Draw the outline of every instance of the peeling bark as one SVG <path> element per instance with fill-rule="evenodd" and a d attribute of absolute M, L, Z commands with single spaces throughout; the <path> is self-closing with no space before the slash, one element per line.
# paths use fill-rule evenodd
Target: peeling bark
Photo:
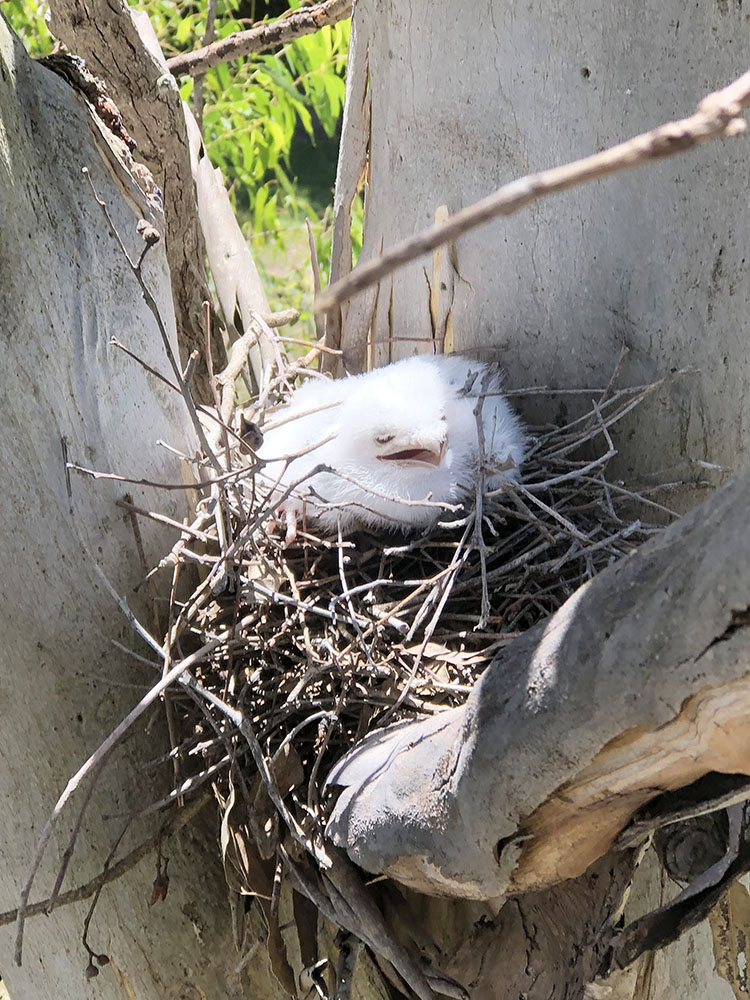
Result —
<path fill-rule="evenodd" d="M 136 157 L 147 165 L 164 195 L 164 234 L 177 320 L 178 344 L 183 365 L 193 350 L 198 350 L 202 360 L 205 353 L 202 302 L 211 301 L 205 271 L 205 246 L 198 219 L 185 121 L 176 81 L 168 72 L 158 53 L 149 51 L 138 33 L 135 13 L 124 0 L 53 0 L 50 4 L 50 27 L 54 35 L 76 54 L 85 59 L 90 69 L 104 80 L 137 144 Z M 205 361 L 201 360 L 194 379 L 194 391 L 199 402 L 213 403 Z M 225 353 L 220 335 L 214 330 L 212 345 L 217 370 L 225 365 Z"/>

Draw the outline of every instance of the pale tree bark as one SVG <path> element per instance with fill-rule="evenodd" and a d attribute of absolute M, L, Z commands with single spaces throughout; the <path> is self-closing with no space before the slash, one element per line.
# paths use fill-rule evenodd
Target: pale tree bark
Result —
<path fill-rule="evenodd" d="M 592 386 L 606 383 L 622 346 L 631 348 L 622 377 L 638 385 L 673 367 L 695 364 L 701 373 L 637 417 L 652 428 L 647 440 L 622 435 L 622 471 L 638 477 L 696 475 L 695 459 L 735 468 L 745 451 L 748 414 L 747 308 L 750 291 L 745 273 L 746 145 L 741 141 L 706 145 L 693 153 L 540 201 L 512 218 L 500 220 L 461 239 L 453 251 L 441 253 L 438 273 L 429 257 L 404 269 L 348 306 L 343 344 L 349 368 L 362 369 L 371 332 L 376 363 L 442 343 L 447 328 L 457 350 L 474 350 L 500 358 L 513 385 Z M 490 1 L 445 7 L 422 3 L 403 5 L 383 1 L 360 2 L 353 24 L 357 64 L 350 69 L 351 81 L 370 80 L 369 98 L 349 106 L 339 177 L 349 180 L 349 191 L 339 189 L 336 200 L 343 212 L 357 177 L 346 165 L 359 162 L 371 133 L 363 259 L 431 224 L 440 205 L 454 212 L 518 176 L 573 160 L 694 110 L 701 97 L 730 82 L 747 68 L 740 46 L 746 23 L 739 4 L 648 4 L 638 15 L 625 6 L 611 7 L 594 2 L 515 5 Z"/>
<path fill-rule="evenodd" d="M 364 744 L 332 777 L 344 786 L 328 834 L 367 870 L 391 876 L 370 886 L 380 921 L 398 944 L 459 983 L 471 998 L 579 997 L 612 959 L 607 953 L 639 852 L 620 832 L 647 801 L 717 770 L 744 776 L 750 769 L 739 732 L 747 713 L 747 477 L 740 478 L 641 553 L 600 576 L 551 621 L 510 646 L 480 680 L 466 707 L 438 720 L 389 731 Z M 9 622 L 3 664 L 12 729 L 4 743 L 6 794 L 18 802 L 9 831 L 5 894 L 13 904 L 36 835 L 69 772 L 132 702 L 114 685 L 90 708 L 103 683 L 133 679 L 133 667 L 111 654 L 110 638 L 131 636 L 81 551 L 80 534 L 115 586 L 146 614 L 131 590 L 141 573 L 127 529 L 111 514 L 118 487 L 75 488 L 72 516 L 57 448 L 61 436 L 92 465 L 175 481 L 180 470 L 121 428 L 130 409 L 148 441 L 160 436 L 190 451 L 193 437 L 179 401 L 107 346 L 112 331 L 133 330 L 131 343 L 151 364 L 164 366 L 152 318 L 79 170 L 85 164 L 133 253 L 135 216 L 99 162 L 82 113 L 64 84 L 31 64 L 8 42 L 3 96 L 4 196 L 3 274 L 15 327 L 4 410 L 14 431 L 3 456 L 11 480 L 4 593 Z M 623 379 L 644 381 L 686 364 L 699 364 L 702 373 L 656 405 L 624 434 L 623 471 L 637 476 L 692 475 L 699 460 L 740 468 L 745 458 L 747 281 L 743 281 L 742 231 L 746 228 L 742 147 L 714 144 L 686 159 L 567 194 L 471 236 L 392 277 L 342 310 L 341 339 L 348 368 L 424 349 L 482 350 L 502 357 L 512 384 L 605 385 L 623 344 L 631 348 Z M 349 200 L 369 156 L 365 257 L 526 171 L 571 159 L 691 110 L 701 97 L 739 74 L 731 44 L 743 23 L 739 10 L 652 5 L 639 18 L 592 4 L 517 7 L 491 1 L 443 7 L 423 1 L 361 0 L 355 6 L 353 61 L 336 200 L 334 274 L 346 272 Z M 311 994 L 310 956 L 350 962 L 326 921 L 300 920 L 281 987 L 271 974 L 272 950 L 256 923 L 242 973 L 234 956 L 211 824 L 169 844 L 171 888 L 166 902 L 147 910 L 153 868 L 142 865 L 105 892 L 92 926 L 113 961 L 96 983 L 102 997 Z M 712 918 L 654 957 L 641 956 L 625 975 L 591 989 L 624 997 L 741 995 L 747 891 L 735 884 Z M 132 114 L 164 126 L 155 95 L 164 92 L 174 121 L 174 91 L 155 60 L 148 68 L 123 4 L 55 3 L 58 31 L 105 73 L 111 68 L 118 97 L 138 91 Z M 26 963 L 19 972 L 2 959 L 12 997 L 66 995 L 85 964 L 78 941 L 84 913 L 80 905 L 53 913 L 58 940 L 35 918 L 27 924 Z M 351 973 L 338 980 L 340 996 L 385 996 L 386 980 L 406 990 L 389 964 L 351 947 Z M 134 739 L 102 785 L 102 799 L 125 811 L 143 796 L 144 779 L 129 776 L 151 751 Z M 76 855 L 78 881 L 97 871 L 119 826 L 92 809 Z M 651 854 L 641 867 L 627 919 L 657 907 L 671 891 Z M 171 333 L 174 326 L 167 276 L 158 247 L 146 267 Z M 173 268 L 188 275 L 198 243 L 193 239 Z M 411 987 L 447 989 L 418 966 Z M 553 396 L 528 414 L 564 417 Z M 43 308 L 18 276 L 37 275 Z M 54 158 L 69 133 L 77 136 L 70 159 Z M 132 80 L 118 44 L 138 54 Z M 149 154 L 155 164 L 166 137 L 156 130 Z M 738 845 L 727 872 L 740 871 L 746 849 Z M 289 890 L 282 894 L 282 925 L 291 924 Z M 19 610 L 34 592 L 33 628 Z M 176 155 L 186 165 L 183 126 L 179 123 Z M 51 856 L 38 884 L 53 879 L 57 859 Z"/>
<path fill-rule="evenodd" d="M 578 996 L 596 963 L 591 923 L 602 929 L 622 887 L 615 876 L 602 899 L 588 898 L 581 873 L 610 846 L 643 795 L 692 782 L 703 771 L 749 772 L 741 733 L 746 715 L 748 573 L 741 552 L 746 545 L 746 475 L 655 544 L 575 597 L 551 623 L 513 644 L 481 679 L 464 710 L 374 737 L 333 776 L 345 786 L 328 831 L 360 864 L 425 892 L 484 898 L 522 891 L 505 905 L 495 897 L 485 911 L 407 893 L 401 930 L 408 940 L 418 916 L 423 954 L 454 956 L 441 966 L 478 996 Z M 501 359 L 511 386 L 605 386 L 623 346 L 630 350 L 620 378 L 634 384 L 689 364 L 699 373 L 638 412 L 619 436 L 619 469 L 632 481 L 686 481 L 671 501 L 686 510 L 705 494 L 689 485 L 708 478 L 716 485 L 747 466 L 748 332 L 746 141 L 739 139 L 555 196 L 476 231 L 389 276 L 329 316 L 329 334 L 340 339 L 346 369 L 356 370 L 420 351 L 461 350 Z M 337 190 L 333 278 L 349 270 L 348 207 L 368 156 L 363 261 L 457 210 L 519 176 L 578 158 L 692 111 L 703 96 L 727 84 L 747 68 L 737 45 L 746 25 L 739 5 L 650 4 L 638 13 L 595 3 L 510 5 L 493 1 L 452 5 L 362 0 L 355 6 L 349 91 Z M 601 987 L 620 996 L 741 996 L 743 985 L 746 889 L 738 883 L 704 923 Z M 650 854 L 627 905 L 628 918 L 657 907 L 677 891 Z M 548 421 L 570 415 L 567 402 L 551 393 L 528 401 L 526 415 Z M 721 756 L 704 742 L 714 723 L 725 726 L 721 702 L 736 715 Z M 633 859 L 621 850 L 588 871 L 626 877 Z M 544 892 L 559 877 L 576 878 Z"/>
<path fill-rule="evenodd" d="M 116 175 L 101 135 L 79 97 L 59 76 L 32 62 L 0 16 L 0 313 L 4 355 L 0 391 L 4 430 L 0 447 L 3 475 L 2 596 L 2 766 L 0 772 L 3 843 L 0 889 L 2 911 L 14 909 L 41 828 L 69 777 L 154 680 L 154 671 L 114 647 L 113 639 L 146 655 L 94 568 L 94 560 L 149 626 L 153 619 L 145 588 L 133 594 L 143 575 L 128 515 L 114 504 L 129 490 L 135 503 L 181 519 L 188 511 L 188 493 L 73 478 L 69 499 L 61 441 L 65 439 L 70 460 L 106 472 L 176 484 L 183 482 L 181 463 L 157 444 L 158 438 L 191 455 L 196 445 L 182 398 L 108 342 L 113 336 L 166 376 L 172 377 L 157 326 L 82 170 L 86 168 L 130 254 L 137 258 L 144 245 L 135 228 L 143 214 L 161 231 L 165 220 L 145 203 L 124 169 Z M 153 846 L 136 866 L 103 892 L 88 933 L 93 949 L 111 959 L 94 985 L 83 979 L 88 960 L 80 938 L 90 899 L 27 920 L 23 966 L 13 965 L 13 923 L 0 927 L 0 968 L 12 999 L 77 996 L 92 988 L 99 997 L 179 998 L 243 995 L 217 847 L 216 825 L 209 805 L 188 829 L 163 841 L 171 885 L 166 900 L 149 907 L 156 867 Z M 160 798 L 168 789 L 144 764 L 169 749 L 159 703 L 138 736 L 121 747 L 102 774 L 87 812 L 63 892 L 98 875 L 128 813 Z M 164 250 L 157 244 L 145 258 L 144 277 L 176 350 L 174 310 Z M 79 793 L 61 822 L 31 894 L 32 903 L 49 895 L 83 795 Z M 121 844 L 120 857 L 157 834 L 161 820 L 153 817 L 135 822 Z M 158 558 L 175 536 L 142 527 L 147 559 Z M 264 962 L 256 958 L 254 976 L 264 996 L 281 995 Z M 262 926 L 253 917 L 251 935 L 262 938 Z"/>

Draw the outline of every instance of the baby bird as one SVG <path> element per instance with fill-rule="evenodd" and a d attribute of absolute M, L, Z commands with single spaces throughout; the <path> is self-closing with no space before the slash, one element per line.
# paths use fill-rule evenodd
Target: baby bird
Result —
<path fill-rule="evenodd" d="M 481 452 L 484 456 L 485 489 L 495 489 L 516 477 L 525 452 L 525 435 L 520 421 L 500 393 L 501 375 L 496 366 L 452 355 L 411 357 L 364 374 L 339 380 L 310 380 L 294 392 L 288 405 L 275 413 L 257 455 L 265 462 L 257 481 L 268 490 L 287 520 L 287 545 L 295 539 L 297 518 L 303 514 L 326 534 L 347 533 L 359 527 L 405 532 L 434 526 L 445 513 L 445 506 L 460 503 L 466 491 L 476 488 Z M 474 410 L 481 405 L 479 422 Z M 483 443 L 480 453 L 480 424 Z"/>

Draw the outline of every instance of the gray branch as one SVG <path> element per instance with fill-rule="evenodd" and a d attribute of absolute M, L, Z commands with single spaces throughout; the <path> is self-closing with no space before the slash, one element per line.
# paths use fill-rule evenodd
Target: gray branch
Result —
<path fill-rule="evenodd" d="M 750 694 L 748 672 L 750 585 L 750 532 L 747 519 L 750 474 L 745 473 L 637 552 L 580 589 L 547 624 L 534 628 L 504 649 L 478 682 L 466 705 L 424 720 L 392 727 L 373 734 L 332 771 L 330 783 L 345 786 L 331 814 L 327 834 L 366 870 L 385 874 L 424 892 L 482 899 L 544 886 L 580 874 L 609 849 L 634 812 L 657 793 L 688 784 L 710 770 L 750 773 L 741 733 Z"/>

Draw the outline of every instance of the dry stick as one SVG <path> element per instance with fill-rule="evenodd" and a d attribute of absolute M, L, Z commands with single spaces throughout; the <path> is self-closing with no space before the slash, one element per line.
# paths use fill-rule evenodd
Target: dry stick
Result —
<path fill-rule="evenodd" d="M 322 353 L 338 357 L 342 355 L 342 351 L 326 347 L 324 343 L 317 342 L 310 347 L 310 341 L 300 338 L 295 338 L 284 336 L 278 336 L 277 340 L 283 344 L 292 344 L 300 346 L 309 347 L 310 350 L 304 358 L 290 366 L 291 368 L 303 363 L 308 356 L 315 356 Z"/>
<path fill-rule="evenodd" d="M 382 717 L 381 724 L 385 724 L 404 702 L 416 677 L 425 650 L 450 595 L 458 573 L 472 551 L 466 544 L 475 529 L 471 521 L 466 527 L 449 566 L 447 567 L 442 583 L 442 592 L 435 590 L 430 592 L 419 610 L 405 639 L 408 642 L 412 637 L 435 597 L 439 596 L 437 607 L 425 631 L 421 646 L 398 697 Z M 418 587 L 411 596 L 422 588 Z"/>
<path fill-rule="evenodd" d="M 220 388 L 221 396 L 220 409 L 221 417 L 225 425 L 229 425 L 235 408 L 235 382 L 247 363 L 251 349 L 258 341 L 258 333 L 255 328 L 255 324 L 251 322 L 248 329 L 231 347 L 228 363 L 225 369 L 216 376 L 216 382 Z"/>
<path fill-rule="evenodd" d="M 115 501 L 116 506 L 150 519 L 156 522 L 178 529 L 180 532 L 188 534 L 206 543 L 210 541 L 209 537 L 206 533 L 191 526 L 185 524 L 165 515 L 139 507 L 131 501 L 122 499 Z M 210 515 L 205 515 L 206 520 L 210 518 Z"/>
<path fill-rule="evenodd" d="M 180 387 L 147 363 L 141 358 L 122 344 L 117 338 L 111 337 L 108 344 L 121 350 L 135 361 L 142 367 L 157 378 L 175 392 L 181 393 Z M 199 404 L 196 408 L 200 414 L 220 424 L 217 405 L 217 413 L 209 407 Z M 230 427 L 227 431 L 239 442 L 239 436 Z M 207 306 L 210 316 L 210 303 L 204 302 L 204 310 Z M 209 366 L 209 377 L 213 378 L 212 369 Z M 186 381 L 192 373 L 188 371 L 185 377 Z M 207 366 L 210 355 L 207 353 Z M 190 358 L 196 356 L 194 351 Z M 156 442 L 162 444 L 165 442 Z"/>
<path fill-rule="evenodd" d="M 142 253 L 137 263 L 131 258 L 117 230 L 105 203 L 99 196 L 93 184 L 88 168 L 84 167 L 82 171 L 86 177 L 95 199 L 102 211 L 112 234 L 119 246 L 141 290 L 142 297 L 153 316 L 159 330 L 165 350 L 197 436 L 204 453 L 209 459 L 217 472 L 222 472 L 221 467 L 209 446 L 196 412 L 195 406 L 176 359 L 156 301 L 145 283 L 142 272 L 142 265 L 146 254 L 154 243 L 146 239 Z M 155 240 L 160 238 L 155 234 Z"/>
<path fill-rule="evenodd" d="M 636 405 L 652 393 L 680 378 L 700 373 L 700 369 L 689 366 L 651 383 L 623 388 L 611 394 L 600 406 L 602 413 L 607 409 L 607 426 L 617 421 Z M 585 438 L 569 433 L 565 435 L 566 431 L 570 432 L 577 428 L 586 426 L 590 416 L 588 412 L 566 424 L 539 436 L 539 443 L 544 444 L 552 439 L 559 438 L 567 442 L 564 446 L 560 444 L 553 451 L 544 453 L 547 458 L 563 456 L 596 435 L 597 431 L 590 432 Z M 614 409 L 616 403 L 626 400 L 618 409 Z M 540 450 L 538 446 L 534 450 L 535 454 Z"/>
<path fill-rule="evenodd" d="M 173 702 L 170 691 L 165 691 L 163 695 L 163 701 L 171 750 L 175 751 L 173 759 L 173 772 L 175 784 L 179 785 L 181 781 L 181 762 L 179 752 L 180 743 L 177 723 L 175 717 Z M 170 590 L 169 609 L 169 616 L 166 639 L 164 645 L 164 656 L 162 672 L 162 677 L 167 673 L 171 659 L 171 628 L 175 603 L 177 587 L 182 564 L 178 561 L 174 565 Z M 181 797 L 178 804 L 183 805 L 183 801 Z"/>
<path fill-rule="evenodd" d="M 176 833 L 189 823 L 213 797 L 213 793 L 208 792 L 191 803 L 183 809 L 176 812 L 174 819 L 167 821 L 156 835 L 143 842 L 131 851 L 116 864 L 84 884 L 60 894 L 55 902 L 57 907 L 80 901 L 93 895 L 101 886 L 116 880 L 134 867 L 155 848 L 158 841 Z M 46 899 L 27 905 L 25 917 L 46 914 L 49 910 L 51 899 Z M 0 913 L 0 926 L 5 926 L 15 923 L 18 917 L 18 909 Z"/>
<path fill-rule="evenodd" d="M 76 819 L 68 844 L 64 853 L 58 874 L 49 899 L 46 913 L 50 914 L 55 906 L 69 865 L 88 805 L 98 780 L 99 775 L 106 761 L 102 760 L 94 770 Z"/>
<path fill-rule="evenodd" d="M 143 367 L 147 371 L 173 390 L 179 392 L 179 386 L 173 382 L 138 356 L 119 341 L 116 337 L 112 336 L 108 342 L 110 346 L 117 347 Z"/>
<path fill-rule="evenodd" d="M 527 499 L 561 524 L 572 537 L 582 542 L 587 542 L 590 540 L 588 536 L 577 529 L 569 520 L 556 510 L 545 503 L 524 487 L 522 483 L 514 483 L 512 487 L 513 492 L 517 491 L 524 495 Z M 617 453 L 613 446 L 603 457 L 599 459 L 599 463 L 603 464 L 608 461 Z"/>
<path fill-rule="evenodd" d="M 711 139 L 736 135 L 746 131 L 746 122 L 737 116 L 750 104 L 750 71 L 728 86 L 703 98 L 693 116 L 667 123 L 608 149 L 565 165 L 528 175 L 503 186 L 490 195 L 429 228 L 397 244 L 380 256 L 360 265 L 325 291 L 315 302 L 315 312 L 325 313 L 409 262 L 455 240 L 463 234 L 499 216 L 510 215 L 540 197 L 687 150 Z"/>
<path fill-rule="evenodd" d="M 371 668 L 375 669 L 375 665 L 369 647 L 364 638 L 351 597 L 348 592 L 348 583 L 346 579 L 344 551 L 340 519 L 337 519 L 337 525 L 338 547 L 338 568 L 340 581 L 352 622 L 356 633 L 360 641 L 360 647 L 367 661 Z"/>
<path fill-rule="evenodd" d="M 324 1 L 294 12 L 270 24 L 261 24 L 243 32 L 236 32 L 222 39 L 188 53 L 167 60 L 167 66 L 173 75 L 185 74 L 196 75 L 233 59 L 274 48 L 304 35 L 313 33 L 327 25 L 332 25 L 350 16 L 352 4 L 350 0 L 324 0 Z"/>
<path fill-rule="evenodd" d="M 474 525 L 474 534 L 475 546 L 479 554 L 481 574 L 481 593 L 480 616 L 476 627 L 482 630 L 487 626 L 491 613 L 487 576 L 487 554 L 483 528 L 483 502 L 486 489 L 486 450 L 483 415 L 484 397 L 492 376 L 489 369 L 483 377 L 480 388 L 480 393 L 473 411 L 477 428 L 477 437 L 479 449 L 477 482 L 475 488 Z"/>
<path fill-rule="evenodd" d="M 186 545 L 191 534 L 205 542 L 209 542 L 209 537 L 197 529 L 203 524 L 213 519 L 209 512 L 204 511 L 199 513 L 191 525 L 183 525 L 181 535 L 168 554 L 150 571 L 149 576 L 153 576 L 162 569 L 171 564 L 176 566 L 179 561 L 179 557 L 182 550 Z"/>
<path fill-rule="evenodd" d="M 269 796 L 293 837 L 323 867 L 328 867 L 329 860 L 324 848 L 315 844 L 299 825 L 288 809 L 279 789 L 273 772 L 263 752 L 251 722 L 243 713 L 231 706 L 212 692 L 204 687 L 190 675 L 183 677 L 182 682 L 198 694 L 234 724 L 245 740 L 251 752 L 254 762 L 263 781 Z"/>
<path fill-rule="evenodd" d="M 248 474 L 248 469 L 233 470 L 197 483 L 179 483 L 181 484 L 157 482 L 142 478 L 134 478 L 122 476 L 114 473 L 106 473 L 80 466 L 71 462 L 66 463 L 68 469 L 87 475 L 94 479 L 102 479 L 131 484 L 147 486 L 162 490 L 192 490 L 200 492 L 218 483 L 228 483 L 237 478 Z"/>
<path fill-rule="evenodd" d="M 601 416 L 599 409 L 604 403 L 609 396 L 623 364 L 630 352 L 630 347 L 623 346 L 607 385 L 600 394 L 598 404 L 595 404 L 595 408 L 597 419 L 601 420 Z"/>
<path fill-rule="evenodd" d="M 124 813 L 131 818 L 144 818 L 154 813 L 176 804 L 181 807 L 185 796 L 195 791 L 225 768 L 231 763 L 229 756 L 225 756 L 214 764 L 186 779 L 179 779 L 171 791 L 165 796 L 158 800 L 154 801 L 130 814 Z M 109 819 L 124 814 L 107 814 L 102 818 Z M 171 753 L 169 756 L 174 760 Z"/>
<path fill-rule="evenodd" d="M 16 924 L 17 928 L 14 958 L 17 965 L 21 967 L 24 923 L 31 888 L 51 835 L 64 807 L 86 777 L 100 765 L 117 745 L 123 736 L 132 725 L 166 688 L 197 663 L 202 662 L 209 653 L 224 643 L 224 639 L 216 639 L 207 643 L 194 653 L 179 662 L 156 684 L 149 691 L 118 725 L 70 779 L 58 800 L 40 836 L 20 897 Z M 161 653 L 161 647 L 149 636 L 151 646 Z M 128 616 L 132 623 L 136 620 L 129 611 Z M 145 631 L 140 625 L 137 629 L 142 636 Z M 118 598 L 121 608 L 125 602 Z"/>
<path fill-rule="evenodd" d="M 632 491 L 617 483 L 608 482 L 607 485 L 608 490 L 612 491 L 655 509 L 672 517 L 679 517 L 678 513 L 670 508 L 651 500 L 645 496 L 643 491 Z M 590 483 L 595 481 L 593 477 L 583 476 L 581 478 L 582 483 Z M 662 489 L 666 487 L 659 486 L 655 489 Z M 680 486 L 686 485 L 680 482 Z"/>
<path fill-rule="evenodd" d="M 124 507 L 127 511 L 133 533 L 140 564 L 146 582 L 152 609 L 153 622 L 152 623 L 155 635 L 160 633 L 160 627 L 158 605 L 158 593 L 154 581 L 149 575 L 149 567 L 139 523 L 133 505 L 133 496 L 128 492 L 124 498 Z"/>
<path fill-rule="evenodd" d="M 194 375 L 200 355 L 197 350 L 193 350 L 189 356 L 187 363 L 182 373 L 182 378 L 185 386 L 188 387 Z"/>
<path fill-rule="evenodd" d="M 106 963 L 110 960 L 106 954 L 99 955 L 88 945 L 88 934 L 92 918 L 100 897 L 103 885 L 96 889 L 90 906 L 83 923 L 82 940 L 83 945 L 89 956 L 89 966 L 85 974 L 88 979 L 98 974 L 95 961 Z M 108 871 L 118 848 L 130 825 L 131 820 L 128 819 L 112 846 L 104 863 L 103 870 L 104 874 Z"/>
<path fill-rule="evenodd" d="M 324 917 L 332 923 L 354 934 L 381 955 L 386 956 L 398 969 L 421 1000 L 434 1000 L 434 994 L 427 981 L 421 967 L 407 950 L 398 942 L 370 897 L 365 894 L 360 882 L 354 887 L 356 875 L 352 878 L 350 874 L 352 867 L 340 852 L 336 852 L 336 884 L 327 882 L 328 894 L 324 893 L 316 882 L 306 874 L 300 866 L 281 845 L 279 851 L 294 888 L 310 900 Z"/>

